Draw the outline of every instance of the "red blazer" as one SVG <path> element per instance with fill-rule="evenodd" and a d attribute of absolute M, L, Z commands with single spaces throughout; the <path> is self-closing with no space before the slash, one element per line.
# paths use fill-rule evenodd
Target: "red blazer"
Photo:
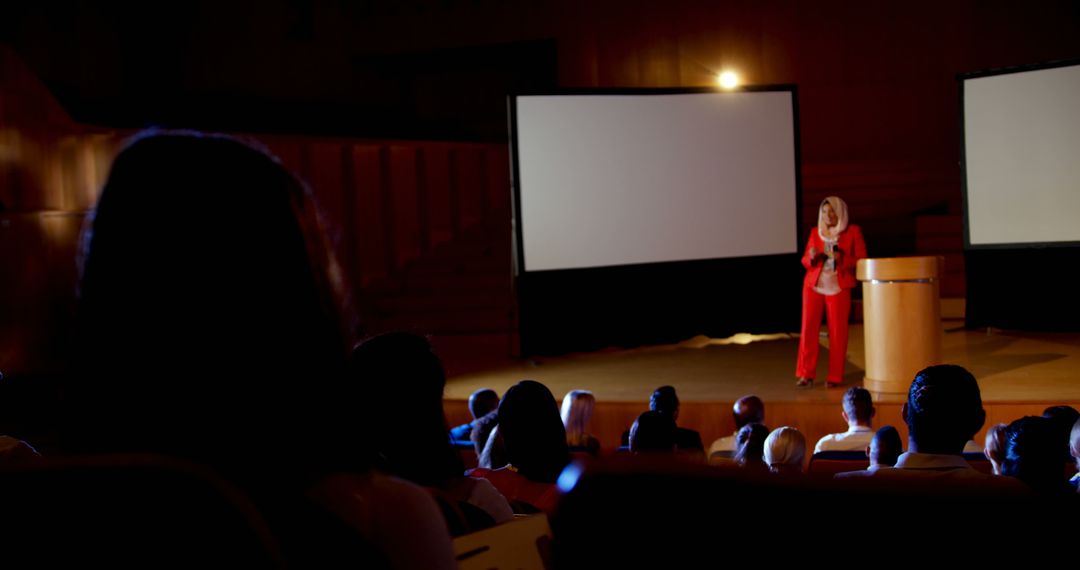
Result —
<path fill-rule="evenodd" d="M 857 283 L 855 275 L 857 261 L 866 257 L 866 246 L 860 227 L 852 224 L 839 236 L 837 244 L 840 251 L 840 255 L 837 261 L 837 275 L 840 289 L 853 289 Z M 804 280 L 804 287 L 813 288 L 816 284 L 823 266 L 822 261 L 812 262 L 810 255 L 810 248 L 815 248 L 820 252 L 824 252 L 824 243 L 819 235 L 816 225 L 812 230 L 802 258 L 802 264 L 807 270 Z"/>

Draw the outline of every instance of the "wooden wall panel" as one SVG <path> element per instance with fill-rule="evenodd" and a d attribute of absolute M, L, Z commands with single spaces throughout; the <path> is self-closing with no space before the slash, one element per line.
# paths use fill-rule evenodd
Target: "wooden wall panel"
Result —
<path fill-rule="evenodd" d="M 391 221 L 393 229 L 394 257 L 394 267 L 399 268 L 419 256 L 423 250 L 420 229 L 421 222 L 418 199 L 417 158 L 418 152 L 415 146 L 394 145 L 389 148 L 391 167 L 389 172 Z"/>
<path fill-rule="evenodd" d="M 431 144 L 423 147 L 425 167 L 425 193 L 426 201 L 423 213 L 426 221 L 427 233 L 429 241 L 427 246 L 432 247 L 451 240 L 454 234 L 454 228 L 452 220 L 450 171 L 450 156 L 448 146 Z"/>
<path fill-rule="evenodd" d="M 383 213 L 382 174 L 381 149 L 376 145 L 352 145 L 352 163 L 356 195 L 354 201 L 355 212 L 354 217 L 356 221 L 354 234 L 350 237 L 357 248 L 356 273 L 361 277 L 357 283 L 361 287 L 365 286 L 373 280 L 389 274 L 389 261 L 386 236 L 389 231 Z"/>

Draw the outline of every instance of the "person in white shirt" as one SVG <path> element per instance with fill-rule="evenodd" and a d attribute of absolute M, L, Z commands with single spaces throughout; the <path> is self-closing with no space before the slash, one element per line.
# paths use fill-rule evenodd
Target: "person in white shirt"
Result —
<path fill-rule="evenodd" d="M 907 492 L 936 492 L 956 495 L 989 493 L 1024 494 L 1030 492 L 1018 479 L 981 473 L 972 467 L 963 457 L 964 446 L 985 422 L 985 414 L 977 381 L 969 371 L 957 365 L 936 365 L 924 369 L 917 373 L 910 387 L 907 400 L 902 409 L 902 415 L 908 427 L 908 451 L 899 456 L 894 468 L 880 468 L 874 471 L 847 472 L 836 477 L 862 475 L 882 483 L 891 483 L 894 489 L 903 488 Z"/>
<path fill-rule="evenodd" d="M 737 436 L 740 429 L 749 424 L 764 424 L 765 408 L 762 400 L 755 395 L 747 395 L 737 400 L 733 406 L 733 418 L 735 425 L 735 432 L 730 436 L 721 437 L 713 442 L 709 450 L 709 460 L 719 459 L 726 460 L 732 458 L 737 450 Z"/>
<path fill-rule="evenodd" d="M 826 451 L 864 451 L 873 439 L 872 419 L 875 413 L 870 392 L 860 387 L 853 387 L 848 389 L 844 396 L 842 416 L 849 429 L 845 432 L 826 435 L 819 440 L 815 446 L 814 453 Z"/>

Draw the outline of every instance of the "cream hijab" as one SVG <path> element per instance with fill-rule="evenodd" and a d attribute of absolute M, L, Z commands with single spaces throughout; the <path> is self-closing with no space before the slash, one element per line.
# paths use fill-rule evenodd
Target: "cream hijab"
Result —
<path fill-rule="evenodd" d="M 846 230 L 849 221 L 846 203 L 838 197 L 831 196 L 824 199 L 819 207 L 818 228 L 818 232 L 821 239 L 826 242 L 835 242 L 840 234 Z M 837 223 L 835 227 L 831 229 L 827 226 L 827 221 L 823 213 L 823 207 L 827 202 L 837 215 Z"/>

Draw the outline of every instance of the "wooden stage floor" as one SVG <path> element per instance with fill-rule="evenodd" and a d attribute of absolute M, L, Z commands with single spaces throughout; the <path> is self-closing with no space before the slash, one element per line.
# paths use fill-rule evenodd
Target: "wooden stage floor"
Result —
<path fill-rule="evenodd" d="M 433 339 L 447 366 L 449 376 L 445 394 L 446 411 L 452 426 L 470 419 L 464 402 L 474 390 L 487 387 L 502 393 L 521 378 L 544 382 L 558 399 L 571 389 L 591 389 L 598 401 L 591 428 L 606 449 L 614 449 L 621 434 L 639 413 L 647 409 L 648 397 L 656 387 L 667 384 L 675 386 L 683 404 L 678 424 L 700 431 L 706 446 L 714 439 L 733 432 L 730 407 L 735 398 L 754 393 L 766 402 L 766 423 L 773 428 L 791 424 L 804 431 L 811 446 L 821 435 L 846 429 L 839 415 L 843 389 L 826 389 L 820 384 L 811 389 L 796 389 L 794 373 L 798 335 L 776 334 L 743 345 L 749 334 L 721 340 L 698 337 L 678 344 L 568 355 L 559 357 L 515 360 L 506 356 L 505 344 L 480 349 L 447 339 Z M 978 377 L 988 418 L 986 426 L 1038 413 L 1050 405 L 1065 404 L 1080 408 L 1080 334 L 963 329 L 960 320 L 943 322 L 943 362 L 963 365 Z M 864 356 L 862 325 L 852 325 L 844 387 L 862 384 Z M 903 396 L 881 396 L 876 403 L 878 412 L 874 427 L 891 423 L 906 434 L 900 415 Z M 818 378 L 825 378 L 827 340 L 823 336 Z"/>

